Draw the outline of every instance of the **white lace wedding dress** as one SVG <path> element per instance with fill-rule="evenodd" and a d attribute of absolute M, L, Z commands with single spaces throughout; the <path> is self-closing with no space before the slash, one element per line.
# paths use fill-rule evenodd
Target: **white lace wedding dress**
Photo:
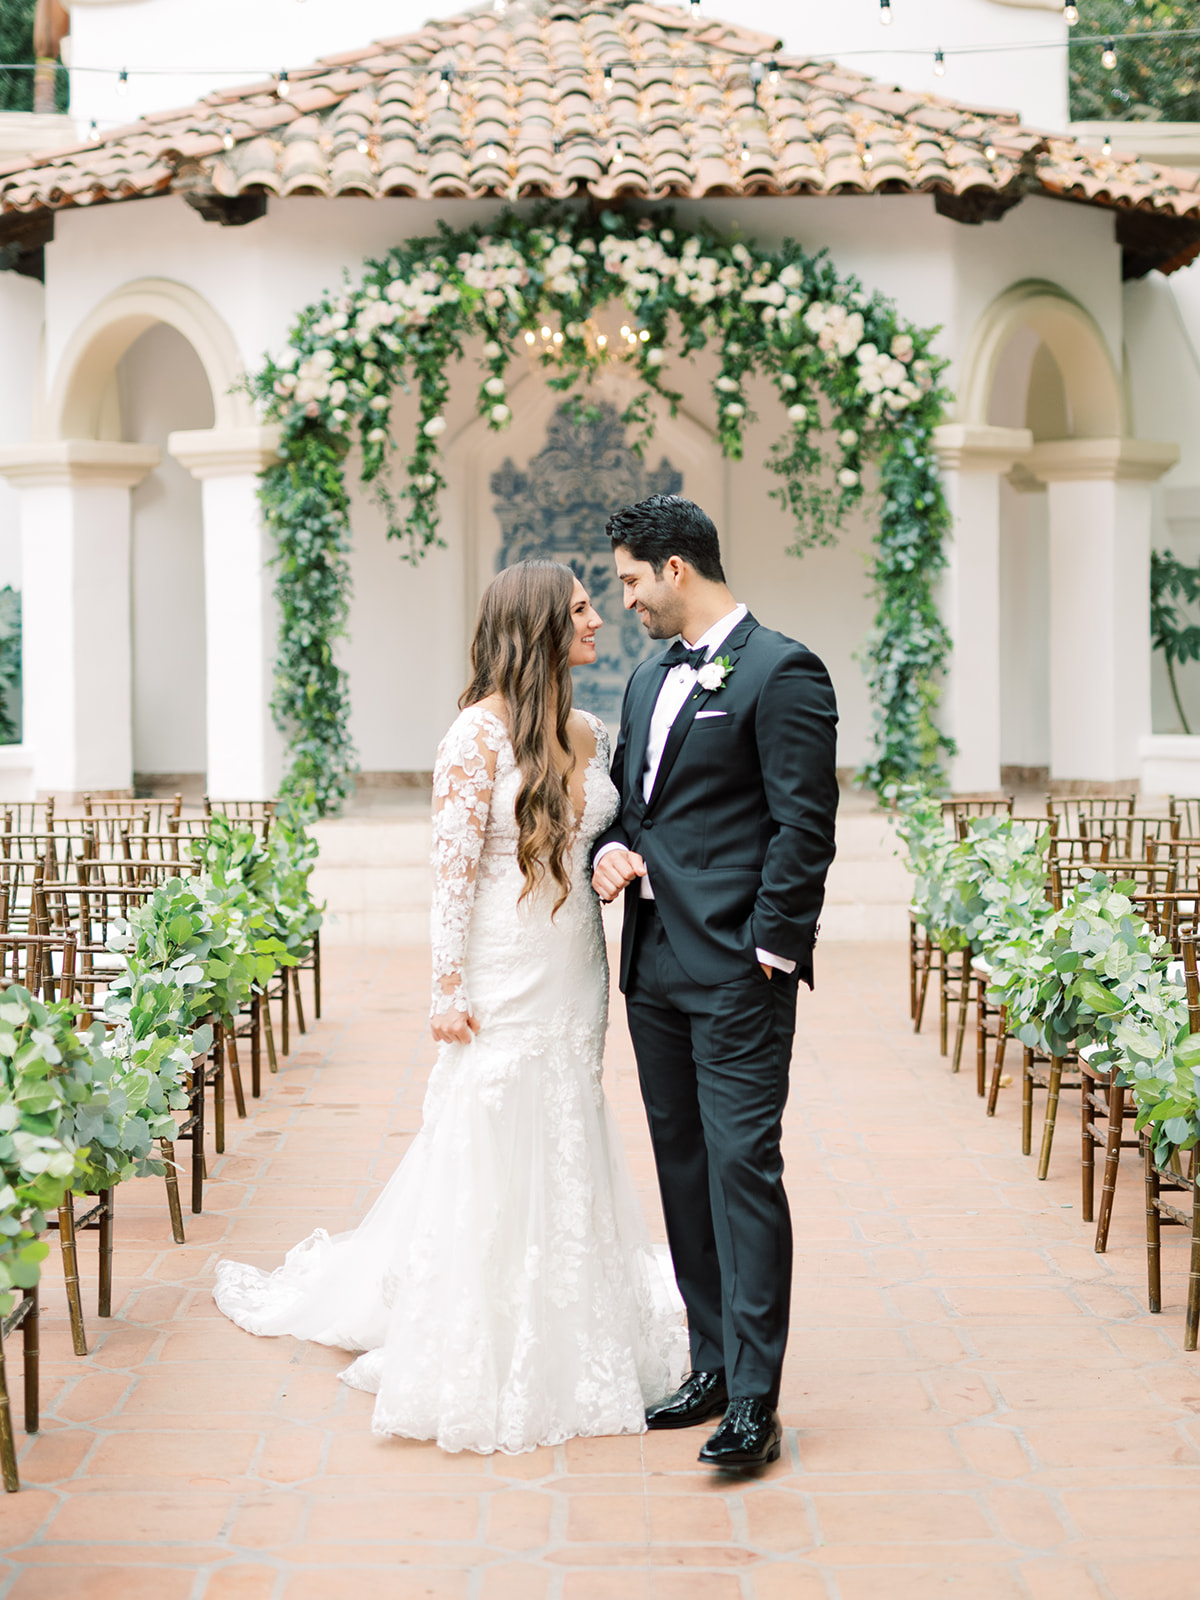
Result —
<path fill-rule="evenodd" d="M 598 748 L 584 775 L 584 807 L 571 862 L 572 893 L 552 920 L 552 894 L 521 895 L 515 803 L 520 777 L 506 729 L 493 714 L 475 706 L 460 714 L 442 743 L 434 775 L 434 1008 L 468 1007 L 481 1026 L 471 1044 L 442 1046 L 426 1092 L 422 1130 L 367 1216 L 355 1231 L 331 1237 L 321 1229 L 293 1249 L 274 1273 L 222 1260 L 213 1297 L 226 1316 L 256 1335 L 289 1335 L 364 1353 L 340 1376 L 350 1385 L 377 1394 L 372 1431 L 437 1441 L 444 1449 L 519 1452 L 572 1437 L 640 1432 L 646 1407 L 671 1391 L 687 1358 L 683 1313 L 665 1250 L 651 1246 L 600 1079 L 607 1012 L 607 968 L 599 909 L 588 871 L 590 845 L 616 813 L 605 728 L 591 718 Z"/>

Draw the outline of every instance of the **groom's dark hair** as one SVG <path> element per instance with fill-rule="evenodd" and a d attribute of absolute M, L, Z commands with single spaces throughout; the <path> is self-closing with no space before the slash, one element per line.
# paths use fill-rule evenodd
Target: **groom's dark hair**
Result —
<path fill-rule="evenodd" d="M 706 513 L 694 503 L 680 496 L 658 494 L 618 511 L 607 522 L 607 532 L 615 548 L 626 548 L 635 560 L 648 562 L 659 575 L 670 556 L 676 556 L 691 565 L 700 576 L 712 582 L 725 582 L 717 529 Z"/>

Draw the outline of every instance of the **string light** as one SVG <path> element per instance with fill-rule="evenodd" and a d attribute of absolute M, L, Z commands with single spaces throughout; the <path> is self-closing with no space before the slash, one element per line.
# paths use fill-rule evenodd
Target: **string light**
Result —
<path fill-rule="evenodd" d="M 1110 37 L 1106 43 L 1101 55 L 1101 66 L 1110 72 L 1117 67 L 1117 55 L 1114 42 Z"/>
<path fill-rule="evenodd" d="M 747 141 L 743 138 L 741 145 L 740 159 L 743 164 L 748 163 L 750 157 L 750 153 Z"/>
<path fill-rule="evenodd" d="M 890 25 L 892 21 L 891 4 L 891 0 L 880 0 L 880 21 L 882 25 Z"/>
<path fill-rule="evenodd" d="M 624 158 L 621 139 L 615 140 L 615 151 L 612 166 L 617 167 L 622 166 Z"/>
<path fill-rule="evenodd" d="M 227 126 L 224 130 L 222 140 L 224 148 L 228 151 L 233 149 L 235 141 L 233 130 L 231 126 Z"/>
<path fill-rule="evenodd" d="M 870 143 L 868 140 L 864 145 L 862 156 L 862 162 L 865 168 L 870 169 L 873 164 L 873 154 Z"/>
<path fill-rule="evenodd" d="M 555 331 L 552 337 L 552 342 L 556 345 L 561 345 L 564 341 L 564 334 L 560 331 Z"/>
<path fill-rule="evenodd" d="M 611 65 L 606 65 L 603 69 L 603 90 L 606 96 L 611 95 L 613 88 L 613 70 Z"/>
<path fill-rule="evenodd" d="M 1078 6 L 1072 3 L 1066 3 L 1063 8 L 1063 17 L 1068 26 L 1075 26 L 1079 20 L 1079 13 Z"/>
<path fill-rule="evenodd" d="M 623 324 L 620 331 L 621 336 L 626 339 L 630 338 L 631 330 L 628 324 Z"/>
<path fill-rule="evenodd" d="M 773 59 L 767 63 L 768 71 L 768 80 L 771 85 L 777 85 L 780 81 L 781 75 L 779 66 L 777 61 Z"/>
<path fill-rule="evenodd" d="M 701 0 L 690 0 L 690 7 L 692 16 L 698 18 L 701 13 Z"/>
<path fill-rule="evenodd" d="M 1111 138 L 1106 135 L 1102 148 L 1103 153 L 1106 157 L 1112 155 L 1112 145 Z"/>
<path fill-rule="evenodd" d="M 935 53 L 933 72 L 936 76 L 943 77 L 946 71 L 944 51 L 939 48 Z"/>
<path fill-rule="evenodd" d="M 506 14 L 508 6 L 508 0 L 493 0 L 493 9 L 496 15 L 503 16 Z"/>
<path fill-rule="evenodd" d="M 127 95 L 129 91 L 129 77 L 127 69 L 122 69 L 119 73 L 116 89 L 116 93 L 121 96 Z"/>
<path fill-rule="evenodd" d="M 552 335 L 552 330 L 547 326 L 542 326 L 540 330 L 541 336 L 543 340 L 549 340 Z"/>
<path fill-rule="evenodd" d="M 495 144 L 489 143 L 484 152 L 485 159 L 489 161 L 494 161 L 498 159 L 498 152 Z"/>
<path fill-rule="evenodd" d="M 290 95 L 291 89 L 288 71 L 283 69 L 278 75 L 276 89 L 279 97 L 285 99 Z"/>
<path fill-rule="evenodd" d="M 648 342 L 650 338 L 650 334 L 647 329 L 643 329 L 639 332 L 638 337 L 641 342 Z"/>
<path fill-rule="evenodd" d="M 96 120 L 92 119 L 89 124 L 89 139 L 94 142 L 98 136 L 98 124 Z"/>
<path fill-rule="evenodd" d="M 995 147 L 990 142 L 985 148 L 984 154 L 987 161 L 992 163 L 996 158 L 997 152 Z"/>
<path fill-rule="evenodd" d="M 443 66 L 440 70 L 439 89 L 442 94 L 448 96 L 455 77 L 455 70 L 453 66 L 448 64 Z"/>
<path fill-rule="evenodd" d="M 598 334 L 596 341 L 598 348 L 605 349 L 608 341 L 607 336 L 603 334 Z"/>
<path fill-rule="evenodd" d="M 533 345 L 536 341 L 536 336 L 533 331 L 527 330 L 524 335 L 524 340 L 527 345 Z"/>
<path fill-rule="evenodd" d="M 364 156 L 368 156 L 370 149 L 369 142 L 366 137 L 361 137 L 357 142 L 356 146 L 357 154 Z"/>

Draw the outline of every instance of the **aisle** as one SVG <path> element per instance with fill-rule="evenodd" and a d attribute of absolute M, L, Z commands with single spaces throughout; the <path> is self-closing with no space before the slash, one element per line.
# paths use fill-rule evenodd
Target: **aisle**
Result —
<path fill-rule="evenodd" d="M 208 1292 L 213 1262 L 223 1253 L 269 1265 L 315 1225 L 342 1228 L 359 1215 L 417 1128 L 431 1049 L 424 1037 L 426 954 L 332 950 L 326 967 L 327 1019 L 306 1037 L 245 1124 L 230 1123 L 230 1145 L 184 1248 L 172 1246 L 157 1181 L 120 1192 L 113 1321 L 88 1320 L 94 1354 L 71 1356 L 57 1263 L 51 1258 L 43 1324 L 45 1433 L 22 1450 L 23 1491 L 0 1502 L 0 1595 L 7 1600 L 673 1600 L 1089 1600 L 1142 1600 L 1150 1592 L 1192 1593 L 1200 1550 L 1200 1356 L 1182 1355 L 1182 1235 L 1168 1234 L 1167 1313 L 1145 1314 L 1140 1184 L 1126 1172 L 1109 1256 L 1096 1258 L 1078 1212 L 1076 1122 L 1067 1099 L 1050 1183 L 1039 1185 L 1018 1148 L 1016 1090 L 1005 1091 L 997 1120 L 986 1121 L 967 1076 L 951 1080 L 931 1038 L 908 1032 L 903 946 L 830 944 L 820 953 L 818 994 L 803 994 L 786 1143 L 798 1247 L 794 1323 L 783 1401 L 786 1459 L 754 1485 L 717 1483 L 694 1463 L 703 1432 L 584 1442 L 519 1458 L 446 1457 L 431 1446 L 372 1439 L 368 1398 L 335 1382 L 339 1352 L 247 1337 L 215 1314 Z M 614 1030 L 608 1081 L 647 1197 L 654 1182 L 626 1037 Z M 95 1235 L 81 1248 L 94 1310 Z"/>

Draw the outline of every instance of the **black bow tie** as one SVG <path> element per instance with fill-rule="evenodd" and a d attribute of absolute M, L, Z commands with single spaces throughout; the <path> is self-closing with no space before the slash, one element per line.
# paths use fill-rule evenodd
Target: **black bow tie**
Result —
<path fill-rule="evenodd" d="M 676 641 L 661 659 L 659 665 L 668 669 L 681 665 L 689 667 L 697 672 L 705 663 L 708 657 L 708 652 L 706 648 L 689 649 L 682 641 Z"/>

